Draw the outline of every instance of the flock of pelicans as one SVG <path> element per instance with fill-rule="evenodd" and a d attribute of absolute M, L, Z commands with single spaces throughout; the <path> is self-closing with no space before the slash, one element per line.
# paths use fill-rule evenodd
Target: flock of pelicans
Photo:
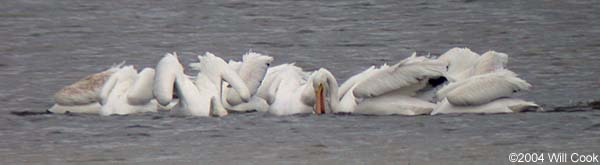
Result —
<path fill-rule="evenodd" d="M 311 72 L 306 72 L 292 63 L 269 67 L 274 58 L 249 51 L 243 57 L 243 61 L 226 61 L 208 52 L 198 57 L 199 63 L 190 63 L 189 68 L 199 72 L 194 76 L 185 75 L 184 68 L 176 54 L 167 53 L 158 63 L 155 69 L 145 68 L 139 72 L 132 66 L 120 64 L 102 72 L 90 75 L 74 84 L 65 87 L 54 95 L 55 104 L 48 110 L 53 113 L 93 113 L 103 115 L 118 115 L 165 110 L 184 115 L 222 117 L 231 112 L 267 112 L 276 116 L 310 113 L 318 114 L 331 113 L 382 115 L 414 115 L 456 113 L 506 113 L 528 111 L 542 111 L 541 107 L 534 103 L 511 97 L 513 93 L 528 89 L 531 85 L 506 68 L 508 54 L 490 51 L 480 55 L 466 48 L 452 48 L 437 58 L 413 55 L 393 65 L 372 66 L 366 70 L 351 77 L 340 85 L 332 73 L 324 68 Z"/>

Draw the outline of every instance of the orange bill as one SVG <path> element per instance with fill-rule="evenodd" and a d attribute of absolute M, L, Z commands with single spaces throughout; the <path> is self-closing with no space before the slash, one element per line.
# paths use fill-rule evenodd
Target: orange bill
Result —
<path fill-rule="evenodd" d="M 322 84 L 321 83 L 316 91 L 315 90 L 316 97 L 315 114 L 320 115 L 325 113 L 325 101 L 324 92 L 324 88 Z"/>

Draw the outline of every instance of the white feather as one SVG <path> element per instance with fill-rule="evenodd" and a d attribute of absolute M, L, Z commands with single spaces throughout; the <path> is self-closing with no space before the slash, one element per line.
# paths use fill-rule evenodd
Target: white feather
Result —
<path fill-rule="evenodd" d="M 243 56 L 243 62 L 239 71 L 239 75 L 246 84 L 249 90 L 251 95 L 255 94 L 265 75 L 270 64 L 273 60 L 273 58 L 269 56 L 264 55 L 252 52 L 249 52 Z"/>
<path fill-rule="evenodd" d="M 435 104 L 413 97 L 400 95 L 398 95 L 391 97 L 378 97 L 366 100 L 358 104 L 354 113 L 358 114 L 381 115 L 420 115 L 429 114 L 433 111 L 436 106 Z"/>
<path fill-rule="evenodd" d="M 339 97 L 341 98 L 338 106 L 338 109 L 333 109 L 333 112 L 336 113 L 351 113 L 356 111 L 356 107 L 358 106 L 358 102 L 356 98 L 353 94 L 353 92 L 347 92 L 341 96 Z M 355 85 L 348 90 L 349 91 L 351 91 L 357 86 Z"/>
<path fill-rule="evenodd" d="M 268 68 L 263 80 L 257 91 L 256 96 L 260 97 L 266 100 L 268 104 L 272 104 L 275 98 L 274 97 L 275 93 L 280 82 L 281 82 L 280 75 L 283 70 L 287 70 L 289 69 L 294 70 L 295 75 L 296 74 L 301 73 L 303 72 L 301 68 L 297 67 L 294 63 L 289 63 L 291 64 L 283 64 L 273 67 Z"/>
<path fill-rule="evenodd" d="M 438 61 L 443 61 L 447 63 L 448 67 L 447 72 L 445 76 L 451 81 L 456 81 L 468 77 L 463 74 L 468 74 L 472 71 L 469 70 L 474 66 L 478 59 L 479 55 L 467 48 L 453 48 L 442 54 L 438 59 Z"/>
<path fill-rule="evenodd" d="M 274 96 L 270 96 L 270 98 L 274 98 L 273 103 L 270 105 L 269 110 L 270 113 L 278 116 L 285 115 L 289 115 L 301 113 L 312 113 L 312 106 L 307 104 L 303 102 L 303 96 L 305 90 L 314 91 L 311 84 L 307 84 L 304 74 L 299 72 L 295 67 L 288 67 L 278 72 L 278 79 L 275 81 L 281 81 L 273 84 L 278 84 L 275 90 Z M 308 92 L 311 94 L 315 94 Z"/>
<path fill-rule="evenodd" d="M 177 73 L 175 83 L 180 102 L 174 110 L 174 113 L 182 113 L 186 115 L 201 116 L 206 117 L 210 115 L 211 98 L 216 88 L 205 75 L 197 75 L 196 83 L 192 82 L 187 76 L 182 73 Z M 202 88 L 202 92 L 201 93 L 200 88 Z M 203 90 L 208 89 L 210 90 Z"/>
<path fill-rule="evenodd" d="M 201 70 L 200 66 L 202 65 L 198 62 L 196 63 L 191 63 L 188 65 L 191 69 L 192 70 L 200 71 Z"/>
<path fill-rule="evenodd" d="M 101 99 L 100 103 L 103 105 L 104 105 L 113 90 L 113 89 L 117 83 L 119 78 L 119 76 L 116 76 L 114 75 L 118 72 L 114 72 L 116 73 L 110 76 L 106 82 L 105 82 L 100 91 L 100 95 L 99 95 Z"/>
<path fill-rule="evenodd" d="M 244 102 L 248 101 L 250 98 L 250 92 L 248 88 L 244 82 L 234 70 L 228 67 L 228 64 L 222 59 L 207 51 L 204 56 L 197 56 L 200 61 L 200 67 L 201 73 L 206 75 L 213 83 L 221 85 L 221 81 L 224 80 L 232 86 L 236 91 Z M 222 98 L 218 98 L 219 100 Z"/>
<path fill-rule="evenodd" d="M 228 66 L 234 70 L 235 71 L 239 73 L 239 71 L 242 65 L 242 62 L 237 61 L 233 60 L 229 60 L 228 62 Z M 191 63 L 194 64 L 196 63 Z"/>
<path fill-rule="evenodd" d="M 138 102 L 140 103 L 133 105 L 128 103 L 128 99 L 127 97 L 133 88 L 136 81 L 141 78 L 150 79 L 143 77 L 138 77 L 137 69 L 136 71 L 133 66 L 125 66 L 111 76 L 110 80 L 114 80 L 115 83 L 108 84 L 103 87 L 103 93 L 108 93 L 108 96 L 101 101 L 104 103 L 99 114 L 104 115 L 118 114 L 121 115 L 142 112 L 155 112 L 157 109 L 157 103 L 151 99 L 151 94 L 148 96 L 144 96 L 148 98 L 145 103 Z M 144 86 L 148 89 L 145 90 L 151 90 L 153 86 Z"/>
<path fill-rule="evenodd" d="M 372 66 L 367 69 L 349 78 L 340 86 L 338 96 L 343 97 L 349 90 L 354 89 L 354 88 L 358 83 L 362 82 L 371 76 L 372 73 L 376 70 L 375 66 Z"/>
<path fill-rule="evenodd" d="M 243 57 L 243 62 L 237 72 L 242 80 L 243 80 L 249 91 L 252 96 L 256 94 L 258 88 L 263 80 L 269 66 L 273 59 L 272 57 L 252 52 L 247 52 Z M 235 105 L 243 103 L 238 93 L 234 90 L 230 90 L 225 86 L 224 88 L 226 103 L 227 104 Z M 230 60 L 229 66 L 231 66 L 231 62 Z"/>
<path fill-rule="evenodd" d="M 247 102 L 232 106 L 225 108 L 228 110 L 233 111 L 244 112 L 248 112 L 254 110 L 258 111 L 259 112 L 267 112 L 269 109 L 269 105 L 263 98 L 257 97 L 252 97 L 249 102 Z"/>
<path fill-rule="evenodd" d="M 492 72 L 503 69 L 505 68 L 508 62 L 508 55 L 506 54 L 493 51 L 489 51 L 481 55 L 481 56 L 477 61 L 473 67 L 472 70 L 471 76 L 478 75 L 479 75 Z"/>
<path fill-rule="evenodd" d="M 158 63 L 156 67 L 156 71 L 155 76 L 153 92 L 157 101 L 164 106 L 168 105 L 173 99 L 173 91 L 176 75 L 183 72 L 183 67 L 179 61 L 176 55 L 174 54 L 167 53 Z"/>
<path fill-rule="evenodd" d="M 368 77 L 369 80 L 359 84 L 353 91 L 355 96 L 361 98 L 375 97 L 390 92 L 412 86 L 410 85 L 418 84 L 423 81 L 427 81 L 429 78 L 442 76 L 446 67 L 446 63 L 432 60 L 426 60 L 421 62 L 412 60 L 404 60 L 397 64 L 388 68 L 383 69 L 375 73 Z"/>
<path fill-rule="evenodd" d="M 542 111 L 543 109 L 538 105 L 532 102 L 524 101 L 520 99 L 508 98 L 501 98 L 492 101 L 488 103 L 480 105 L 462 106 L 453 105 L 446 99 L 439 103 L 438 102 L 439 106 L 430 114 L 433 115 L 439 114 L 460 113 L 509 113 L 526 111 L 530 110 L 531 111 Z"/>
<path fill-rule="evenodd" d="M 531 85 L 525 81 L 518 78 L 516 74 L 508 70 L 500 70 L 495 72 L 476 76 L 460 81 L 451 84 L 444 88 L 438 92 L 438 98 L 447 98 L 451 104 L 460 106 L 469 105 L 479 105 L 487 103 L 498 98 L 511 96 L 515 92 L 529 89 Z"/>
<path fill-rule="evenodd" d="M 142 105 L 146 104 L 151 101 L 154 97 L 153 92 L 155 72 L 155 70 L 151 68 L 144 68 L 138 75 L 134 83 L 131 88 L 128 92 L 127 97 L 127 102 L 132 105 Z"/>
<path fill-rule="evenodd" d="M 327 101 L 333 113 L 350 113 L 376 115 L 417 115 L 428 114 L 435 108 L 435 104 L 414 97 L 405 93 L 414 93 L 418 88 L 422 88 L 428 81 L 419 81 L 416 83 L 384 93 L 384 94 L 372 97 L 364 97 L 360 98 L 354 96 L 357 86 L 366 83 L 371 83 L 373 77 L 370 74 L 376 75 L 395 66 L 389 67 L 385 64 L 380 68 L 376 69 L 370 68 L 371 71 L 366 71 L 357 75 L 353 81 L 358 81 L 345 92 L 342 97 L 338 97 L 337 84 L 332 74 L 322 71 L 325 69 L 320 69 L 318 73 L 328 73 L 330 74 L 319 74 L 311 77 L 315 84 L 325 84 L 325 90 L 329 97 Z M 428 59 L 412 56 L 403 62 L 416 65 L 419 63 L 428 61 Z M 348 82 L 347 82 L 344 84 L 353 84 Z"/>

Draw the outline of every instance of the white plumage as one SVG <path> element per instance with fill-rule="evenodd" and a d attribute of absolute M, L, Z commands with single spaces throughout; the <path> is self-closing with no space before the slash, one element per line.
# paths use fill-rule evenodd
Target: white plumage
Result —
<path fill-rule="evenodd" d="M 437 105 L 421 99 L 413 97 L 401 95 L 397 95 L 393 97 L 377 97 L 369 99 L 364 100 L 357 105 L 356 110 L 352 113 L 358 114 L 381 115 L 418 115 L 429 114 Z"/>
<path fill-rule="evenodd" d="M 297 67 L 294 63 L 289 63 L 291 64 L 283 64 L 276 66 L 268 68 L 268 69 L 261 84 L 258 89 L 256 95 L 257 96 L 264 99 L 268 104 L 272 104 L 274 102 L 275 98 L 275 93 L 277 89 L 279 86 L 280 81 L 279 76 L 282 75 L 281 72 L 287 70 L 292 70 L 291 72 L 295 74 L 300 74 L 302 78 L 303 77 L 307 77 L 306 74 L 301 68 Z"/>
<path fill-rule="evenodd" d="M 239 94 L 235 90 L 231 90 L 228 83 L 223 83 L 223 98 L 225 107 L 229 110 L 236 111 L 240 111 L 244 112 L 253 110 L 262 111 L 268 111 L 268 106 L 265 100 L 259 97 L 256 97 L 256 93 L 264 78 L 268 68 L 273 59 L 272 57 L 253 52 L 251 51 L 243 55 L 243 62 L 239 63 L 240 62 L 230 61 L 229 65 L 233 70 L 237 72 L 240 77 L 244 82 L 249 91 L 251 96 L 251 101 L 247 102 L 242 101 Z"/>
<path fill-rule="evenodd" d="M 239 72 L 240 69 L 242 65 L 242 62 L 233 60 L 229 60 L 228 62 L 228 66 L 232 69 L 237 72 Z M 190 63 L 190 66 L 192 69 L 199 68 L 199 63 Z"/>
<path fill-rule="evenodd" d="M 479 55 L 467 48 L 453 48 L 442 54 L 439 58 L 438 56 L 438 61 L 443 61 L 447 63 L 447 72 L 444 76 L 450 81 L 454 81 L 462 79 L 470 75 L 470 69 L 476 64 L 478 59 L 479 59 Z"/>
<path fill-rule="evenodd" d="M 167 53 L 158 63 L 156 67 L 155 83 L 154 84 L 153 92 L 156 99 L 161 105 L 165 106 L 169 104 L 173 101 L 173 90 L 177 74 L 183 73 L 183 67 L 179 61 L 176 53 L 170 54 L 172 53 Z"/>
<path fill-rule="evenodd" d="M 532 102 L 528 102 L 521 99 L 511 98 L 499 98 L 495 100 L 488 103 L 479 105 L 463 106 L 457 106 L 450 103 L 445 99 L 439 103 L 437 108 L 430 115 L 442 114 L 461 113 L 482 113 L 486 114 L 501 113 L 508 113 L 528 111 L 541 111 L 542 109 L 540 106 Z"/>
<path fill-rule="evenodd" d="M 241 100 L 245 102 L 249 100 L 251 94 L 248 88 L 243 80 L 239 76 L 237 72 L 230 68 L 226 62 L 222 59 L 207 51 L 204 56 L 197 56 L 200 61 L 199 66 L 200 74 L 207 76 L 212 83 L 216 85 L 221 86 L 223 80 L 230 84 L 233 89 L 239 94 Z M 218 100 L 222 100 L 219 97 Z"/>
<path fill-rule="evenodd" d="M 476 53 L 467 48 L 453 48 L 440 56 L 437 61 L 447 62 L 448 66 L 447 71 L 444 76 L 448 78 L 452 82 L 463 80 L 470 77 L 483 74 L 492 72 L 506 68 L 508 61 L 508 54 L 493 51 L 489 51 L 480 56 Z"/>
<path fill-rule="evenodd" d="M 453 83 L 442 89 L 438 93 L 438 98 L 447 98 L 449 102 L 455 105 L 479 105 L 487 103 L 498 98 L 511 96 L 514 93 L 523 90 L 528 90 L 531 85 L 525 81 L 518 78 L 516 74 L 508 70 L 503 69 L 498 71 L 482 75 L 474 76 L 465 80 L 460 81 Z"/>
<path fill-rule="evenodd" d="M 438 103 L 438 107 L 431 114 L 450 113 L 500 113 L 519 112 L 527 110 L 542 110 L 542 108 L 534 103 L 512 98 L 509 97 L 517 92 L 530 89 L 531 85 L 524 80 L 520 79 L 515 73 L 506 69 L 508 58 L 506 54 L 493 51 L 488 51 L 476 59 L 474 63 L 469 67 L 460 67 L 464 70 L 454 70 L 457 72 L 461 72 L 460 76 L 454 76 L 453 82 L 444 87 L 437 92 L 437 97 L 442 101 Z M 452 69 L 452 64 L 465 56 L 464 54 L 450 54 L 439 60 L 448 61 Z M 452 77 L 449 70 L 447 76 Z"/>
<path fill-rule="evenodd" d="M 262 81 L 263 80 L 268 68 L 273 60 L 273 58 L 269 56 L 264 55 L 253 52 L 249 52 L 243 56 L 243 62 L 238 72 L 240 77 L 245 83 L 248 88 L 251 95 L 255 94 Z"/>
<path fill-rule="evenodd" d="M 361 98 L 364 98 L 380 96 L 389 92 L 400 90 L 404 90 L 406 95 L 412 96 L 425 85 L 428 79 L 433 78 L 442 77 L 447 65 L 442 62 L 432 60 L 418 61 L 413 61 L 412 57 L 387 68 L 380 69 L 379 71 L 373 72 L 368 77 L 368 83 L 360 83 L 354 90 L 354 96 Z"/>
<path fill-rule="evenodd" d="M 363 71 L 362 72 L 352 76 L 345 81 L 339 88 L 338 96 L 342 98 L 344 94 L 348 93 L 348 91 L 355 88 L 356 86 L 356 84 L 360 83 L 366 80 L 372 73 L 373 72 L 380 69 L 381 68 L 377 68 L 374 66 L 372 66 L 367 69 Z M 382 67 L 388 67 L 385 63 Z"/>
<path fill-rule="evenodd" d="M 131 105 L 142 105 L 147 104 L 150 100 L 154 99 L 153 91 L 152 89 L 154 85 L 155 71 L 154 69 L 150 68 L 144 68 L 137 76 L 137 78 L 129 91 L 127 95 L 127 103 Z"/>
<path fill-rule="evenodd" d="M 508 62 L 508 56 L 507 54 L 493 51 L 488 51 L 480 56 L 473 67 L 470 68 L 470 75 L 468 76 L 474 76 L 492 72 L 504 69 L 506 66 Z"/>
<path fill-rule="evenodd" d="M 217 108 L 220 108 L 218 104 L 212 104 L 216 98 L 212 97 L 218 95 L 217 86 L 212 83 L 206 76 L 200 74 L 197 76 L 195 81 L 193 81 L 186 75 L 180 72 L 176 76 L 176 91 L 179 97 L 179 103 L 173 110 L 174 113 L 179 113 L 187 115 L 196 116 L 202 116 L 206 117 L 212 115 L 211 112 L 217 112 L 218 116 L 222 115 L 226 115 L 226 111 L 221 109 L 217 110 Z M 216 109 L 213 111 L 212 108 Z"/>
<path fill-rule="evenodd" d="M 153 93 L 141 89 L 145 89 L 149 90 L 152 89 L 153 85 L 154 70 L 149 68 L 143 69 L 142 74 L 138 74 L 136 69 L 132 66 L 125 66 L 113 74 L 102 88 L 101 96 L 103 104 L 100 113 L 102 115 L 110 115 L 115 114 L 122 115 L 143 112 L 155 112 L 157 109 L 157 102 L 153 98 Z"/>
<path fill-rule="evenodd" d="M 446 69 L 446 63 L 433 60 L 423 57 L 417 57 L 414 55 L 392 66 L 383 65 L 379 68 L 371 67 L 364 71 L 350 78 L 338 89 L 335 77 L 330 72 L 325 69 L 318 70 L 313 83 L 317 86 L 323 85 L 329 98 L 322 101 L 328 101 L 329 107 L 336 113 L 348 113 L 378 115 L 390 115 L 394 114 L 403 115 L 413 115 L 428 114 L 435 108 L 435 104 L 429 102 L 415 97 L 427 86 L 429 79 L 441 77 Z M 318 100 L 323 98 L 317 97 Z"/>
<path fill-rule="evenodd" d="M 54 95 L 56 104 L 48 110 L 57 113 L 72 112 L 76 113 L 125 114 L 156 111 L 159 106 L 173 106 L 173 102 L 178 102 L 174 111 L 196 116 L 225 116 L 229 111 L 247 111 L 251 110 L 266 111 L 276 115 L 288 115 L 300 113 L 348 113 L 378 115 L 409 115 L 455 113 L 506 113 L 542 109 L 536 103 L 510 98 L 514 93 L 529 89 L 531 85 L 506 68 L 509 55 L 489 50 L 481 56 L 467 48 L 452 48 L 436 59 L 414 55 L 389 67 L 386 63 L 378 68 L 373 66 L 351 77 L 340 86 L 331 72 L 324 68 L 308 73 L 293 64 L 284 64 L 269 68 L 272 57 L 253 52 L 244 53 L 241 63 L 230 59 L 228 64 L 222 59 L 208 52 L 198 58 L 200 62 L 189 64 L 192 69 L 200 71 L 195 77 L 184 75 L 184 68 L 175 54 L 168 53 L 159 61 L 155 70 L 147 68 L 138 73 L 133 66 L 120 67 L 124 64 L 117 65 L 100 73 L 94 74 L 62 89 Z M 438 91 L 432 86 L 439 84 L 440 77 L 446 77 L 450 83 Z M 437 105 L 429 101 L 439 100 Z M 175 95 L 180 98 L 174 100 Z"/>
<path fill-rule="evenodd" d="M 303 113 L 312 113 L 314 103 L 310 102 L 314 100 L 314 91 L 307 75 L 302 69 L 292 64 L 284 64 L 268 69 L 265 79 L 259 88 L 257 96 L 266 100 L 270 104 L 269 109 L 269 113 L 280 116 L 285 115 L 289 115 Z"/>
<path fill-rule="evenodd" d="M 176 93 L 179 97 L 179 103 L 174 109 L 175 112 L 197 116 L 226 116 L 227 112 L 223 105 L 222 96 L 223 92 L 222 85 L 225 81 L 230 84 L 234 90 L 238 93 L 242 101 L 247 102 L 250 97 L 250 93 L 243 81 L 233 69 L 222 59 L 206 51 L 205 55 L 198 56 L 200 63 L 193 63 L 190 65 L 192 68 L 200 71 L 194 80 L 183 73 L 183 69 L 172 69 L 181 65 L 174 55 L 166 55 L 157 66 L 157 72 L 165 73 L 157 76 L 156 80 L 166 81 L 154 86 L 161 89 L 154 89 L 156 98 L 163 98 L 165 103 L 172 101 L 173 88 L 168 88 L 174 84 Z"/>

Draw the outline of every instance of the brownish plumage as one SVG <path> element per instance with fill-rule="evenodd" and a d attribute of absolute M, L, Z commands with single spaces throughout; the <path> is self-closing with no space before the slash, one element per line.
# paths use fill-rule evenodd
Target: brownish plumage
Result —
<path fill-rule="evenodd" d="M 89 75 L 82 79 L 70 85 L 63 88 L 56 93 L 55 92 L 54 98 L 55 102 L 61 105 L 83 105 L 101 101 L 99 93 L 102 88 L 104 84 L 109 78 L 117 69 L 112 68 L 102 72 Z"/>

